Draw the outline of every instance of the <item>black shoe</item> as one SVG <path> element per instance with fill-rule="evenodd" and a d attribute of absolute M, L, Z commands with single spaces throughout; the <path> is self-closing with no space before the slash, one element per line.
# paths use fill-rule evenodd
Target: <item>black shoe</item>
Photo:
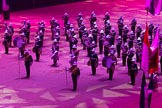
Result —
<path fill-rule="evenodd" d="M 76 89 L 73 89 L 73 91 L 76 91 Z"/>
<path fill-rule="evenodd" d="M 27 79 L 28 79 L 31 77 L 29 76 L 24 77 Z"/>
<path fill-rule="evenodd" d="M 135 83 L 131 83 L 131 85 L 135 85 Z"/>
<path fill-rule="evenodd" d="M 112 80 L 112 78 L 108 78 L 108 80 Z"/>

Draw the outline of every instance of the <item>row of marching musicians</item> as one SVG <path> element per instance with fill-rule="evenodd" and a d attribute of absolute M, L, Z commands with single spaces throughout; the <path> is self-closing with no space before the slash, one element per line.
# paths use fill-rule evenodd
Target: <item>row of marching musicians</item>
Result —
<path fill-rule="evenodd" d="M 90 27 L 91 27 L 90 31 L 87 30 L 84 24 L 82 15 L 80 12 L 77 19 L 78 24 L 79 36 L 79 37 L 83 46 L 83 50 L 87 49 L 87 55 L 89 58 L 88 65 L 91 66 L 92 71 L 92 75 L 96 75 L 96 69 L 98 65 L 98 56 L 94 49 L 97 47 L 98 37 L 97 37 L 99 33 L 99 48 L 100 54 L 102 54 L 104 50 L 104 57 L 102 63 L 103 61 L 103 66 L 107 68 L 107 72 L 109 73 L 109 79 L 111 80 L 113 79 L 113 75 L 115 68 L 115 62 L 117 65 L 117 60 L 115 56 L 115 54 L 116 50 L 114 46 L 115 42 L 115 38 L 116 34 L 115 29 L 111 29 L 111 27 L 108 29 L 99 31 L 96 21 L 95 15 L 93 12 L 90 19 Z M 131 75 L 131 84 L 134 85 L 135 83 L 135 77 L 137 73 L 137 65 L 134 61 L 133 56 L 129 56 L 131 57 L 128 59 L 127 58 L 128 49 L 130 53 L 132 50 L 135 37 L 135 36 L 134 32 L 131 32 L 128 37 L 130 42 L 127 45 L 127 39 L 125 39 L 125 41 L 122 47 L 121 48 L 122 42 L 122 36 L 119 36 L 117 40 L 118 44 L 117 45 L 117 49 L 118 57 L 120 57 L 120 50 L 122 49 L 126 49 L 125 53 L 125 57 L 122 57 L 124 63 L 122 64 L 126 64 L 126 60 L 129 66 L 128 74 Z M 72 64 L 77 62 L 78 54 L 78 52 L 76 48 L 78 42 L 76 38 L 76 34 L 74 30 L 75 30 L 72 23 L 71 25 L 69 22 L 69 17 L 67 13 L 65 13 L 63 17 L 64 23 L 66 40 L 69 41 L 70 45 L 71 43 L 73 44 L 69 46 L 71 50 L 71 46 L 74 46 L 74 50 L 75 52 L 72 57 L 70 62 L 72 66 L 74 65 Z M 110 24 L 108 20 L 106 21 L 105 22 L 105 26 L 110 26 Z M 137 40 L 141 40 L 140 38 Z M 133 74 L 129 74 L 131 73 L 133 73 Z M 133 70 L 134 68 L 134 72 Z"/>

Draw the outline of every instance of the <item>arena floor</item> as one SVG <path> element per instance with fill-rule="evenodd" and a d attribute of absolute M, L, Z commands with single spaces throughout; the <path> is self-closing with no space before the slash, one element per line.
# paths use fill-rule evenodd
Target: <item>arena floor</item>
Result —
<path fill-rule="evenodd" d="M 136 84 L 133 86 L 129 84 L 130 78 L 127 73 L 127 67 L 123 67 L 121 62 L 121 58 L 118 58 L 118 63 L 115 70 L 114 77 L 113 81 L 107 80 L 108 76 L 104 67 L 103 68 L 101 62 L 104 55 L 99 55 L 99 65 L 97 69 L 97 75 L 92 77 L 91 73 L 91 68 L 87 65 L 88 57 L 86 57 L 87 52 L 82 50 L 82 47 L 79 40 L 78 48 L 80 52 L 78 60 L 78 65 L 81 70 L 81 74 L 78 83 L 78 88 L 76 92 L 72 91 L 72 86 L 71 73 L 65 71 L 65 67 L 70 67 L 69 62 L 70 59 L 69 54 L 69 44 L 65 41 L 65 37 L 63 31 L 63 22 L 61 18 L 65 12 L 68 12 L 70 17 L 70 22 L 74 24 L 77 34 L 77 25 L 76 18 L 79 12 L 82 12 L 84 17 L 84 21 L 88 29 L 89 27 L 89 18 L 92 11 L 95 11 L 97 18 L 98 18 L 97 23 L 100 30 L 103 28 L 103 20 L 105 12 L 108 11 L 111 16 L 111 24 L 117 31 L 117 19 L 122 15 L 124 19 L 124 24 L 127 24 L 130 28 L 130 23 L 133 17 L 137 18 L 137 23 L 142 25 L 143 29 L 145 29 L 145 25 L 146 19 L 149 23 L 151 22 L 156 25 L 161 24 L 162 20 L 162 15 L 158 16 L 146 15 L 146 11 L 144 9 L 145 1 L 141 0 L 137 2 L 137 0 L 86 0 L 88 1 L 66 4 L 43 8 L 21 11 L 11 13 L 11 19 L 7 22 L 12 22 L 15 29 L 14 38 L 18 35 L 20 25 L 23 20 L 31 20 L 31 39 L 30 44 L 26 46 L 30 51 L 34 45 L 34 41 L 37 29 L 38 21 L 44 20 L 46 24 L 44 45 L 42 54 L 41 55 L 40 62 L 36 62 L 34 61 L 31 67 L 31 79 L 23 79 L 26 73 L 25 74 L 24 60 L 18 60 L 18 48 L 13 47 L 9 49 L 9 55 L 4 54 L 4 46 L 2 45 L 3 35 L 4 31 L 2 26 L 0 32 L 0 99 L 0 108 L 139 108 L 140 95 L 140 91 L 142 75 L 142 71 L 139 70 L 136 80 Z M 60 59 L 58 63 L 59 67 L 52 67 L 51 53 L 50 49 L 52 44 L 49 20 L 53 17 L 55 17 L 61 25 L 61 31 L 60 49 L 59 53 Z M 162 108 L 162 76 L 159 76 L 159 87 L 157 92 L 153 92 L 151 108 Z M 35 61 L 35 54 L 31 51 L 31 54 Z M 0 16 L 1 22 L 1 27 L 3 22 L 2 15 Z M 98 47 L 96 51 L 98 54 Z"/>

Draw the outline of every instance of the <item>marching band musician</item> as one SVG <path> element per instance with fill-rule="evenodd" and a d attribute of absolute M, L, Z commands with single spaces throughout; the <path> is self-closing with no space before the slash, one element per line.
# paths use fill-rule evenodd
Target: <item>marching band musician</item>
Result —
<path fill-rule="evenodd" d="M 135 30 L 137 22 L 135 18 L 133 18 L 130 25 L 131 25 L 131 29 L 133 32 L 134 34 L 135 32 Z"/>
<path fill-rule="evenodd" d="M 60 26 L 56 19 L 53 17 L 52 17 L 51 21 L 50 19 L 51 31 L 53 28 L 57 28 L 55 27 Z"/>
<path fill-rule="evenodd" d="M 79 13 L 76 20 L 77 20 L 78 25 L 79 29 L 80 27 L 83 22 L 83 16 L 81 12 L 79 12 Z"/>
<path fill-rule="evenodd" d="M 8 31 L 6 30 L 4 34 L 4 37 L 3 44 L 5 48 L 5 54 L 8 54 L 9 48 L 9 43 L 10 37 Z"/>
<path fill-rule="evenodd" d="M 41 52 L 42 52 L 41 41 L 40 37 L 38 36 L 37 36 L 35 41 L 35 45 L 33 49 L 33 53 L 34 51 L 36 55 L 36 61 L 39 61 Z"/>
<path fill-rule="evenodd" d="M 118 25 L 119 35 L 122 36 L 122 33 L 124 25 L 124 20 L 122 16 L 121 15 L 117 22 Z"/>
<path fill-rule="evenodd" d="M 108 34 L 105 38 L 104 45 L 104 56 L 108 56 L 108 55 L 110 51 L 110 47 L 109 49 L 110 45 L 109 40 L 109 36 Z"/>
<path fill-rule="evenodd" d="M 78 42 L 77 35 L 73 35 L 75 36 L 71 36 L 69 41 L 70 53 L 72 50 L 73 45 L 77 45 Z"/>
<path fill-rule="evenodd" d="M 26 21 L 25 19 L 22 23 L 22 27 L 21 25 L 19 33 L 24 33 L 26 37 L 27 28 Z"/>
<path fill-rule="evenodd" d="M 27 29 L 26 34 L 27 41 L 27 44 L 29 44 L 30 40 L 30 31 L 31 25 L 29 20 L 27 20 L 26 23 L 27 27 L 26 25 Z"/>
<path fill-rule="evenodd" d="M 109 35 L 110 33 L 111 27 L 112 27 L 109 20 L 107 20 L 104 28 L 105 30 L 105 35 Z"/>
<path fill-rule="evenodd" d="M 107 64 L 107 73 L 109 73 L 109 80 L 112 80 L 113 78 L 113 76 L 115 68 L 115 62 L 117 65 L 117 59 L 115 55 L 113 54 L 115 54 L 114 51 L 110 51 L 110 55 L 108 56 L 107 63 L 110 63 L 109 65 Z"/>
<path fill-rule="evenodd" d="M 98 35 L 98 30 L 99 32 L 98 27 L 97 25 L 94 25 L 94 28 L 92 29 L 91 30 L 93 38 L 94 42 L 95 40 L 96 46 L 97 44 L 98 40 L 97 42 L 98 38 L 97 39 Z"/>
<path fill-rule="evenodd" d="M 125 42 L 122 46 L 122 63 L 124 67 L 126 65 L 126 61 L 128 53 L 128 44 L 126 43 Z"/>
<path fill-rule="evenodd" d="M 78 30 L 79 34 L 79 38 L 81 39 L 81 44 L 83 44 L 83 38 L 82 40 L 83 35 L 86 30 L 83 29 L 86 29 L 84 24 L 83 21 L 80 25 L 79 29 L 78 27 L 79 32 Z"/>
<path fill-rule="evenodd" d="M 44 33 L 45 31 L 45 23 L 42 19 L 38 24 L 38 29 L 37 33 L 40 37 L 42 44 L 41 44 L 43 48 Z"/>
<path fill-rule="evenodd" d="M 105 36 L 103 29 L 102 31 L 101 29 L 99 36 L 99 53 L 102 54 L 103 52 L 103 47 Z"/>
<path fill-rule="evenodd" d="M 91 30 L 93 28 L 97 20 L 95 12 L 93 11 L 91 14 L 90 20 L 90 24 Z"/>
<path fill-rule="evenodd" d="M 92 75 L 96 75 L 96 69 L 98 65 L 98 56 L 95 52 L 94 47 L 91 51 L 91 55 L 89 60 L 88 63 L 89 61 L 88 65 L 91 65 L 92 73 Z"/>
<path fill-rule="evenodd" d="M 141 36 L 142 29 L 140 24 L 138 24 L 136 30 L 136 38 L 139 39 L 137 38 Z"/>
<path fill-rule="evenodd" d="M 22 33 L 21 32 L 20 37 L 22 40 L 21 44 L 20 42 L 21 45 L 19 47 L 20 57 L 24 58 L 22 57 L 24 57 L 24 53 L 26 44 L 27 40 L 26 42 L 26 37 L 24 33 Z"/>
<path fill-rule="evenodd" d="M 30 25 L 31 27 L 29 20 L 28 21 L 24 20 L 22 24 L 23 24 L 20 28 L 20 32 L 18 33 L 22 33 L 20 34 L 24 33 L 24 37 L 26 38 L 26 43 L 29 43 L 29 39 L 30 31 Z"/>
<path fill-rule="evenodd" d="M 33 61 L 33 59 L 31 55 L 30 55 L 28 50 L 26 50 L 24 54 L 24 59 L 26 71 L 26 78 L 30 78 L 30 66 L 32 65 Z"/>
<path fill-rule="evenodd" d="M 141 38 L 139 37 L 137 38 L 136 49 L 136 61 L 139 62 L 141 61 L 142 51 L 142 45 Z"/>
<path fill-rule="evenodd" d="M 12 39 L 14 31 L 14 29 L 12 25 L 12 23 L 8 23 L 10 24 L 5 24 L 6 27 L 5 27 L 8 32 L 9 38 L 9 45 L 11 48 L 12 44 Z"/>
<path fill-rule="evenodd" d="M 82 36 L 81 40 L 83 41 L 83 50 L 86 50 L 86 48 L 88 45 L 88 34 L 89 36 L 87 29 L 85 27 L 82 34 Z"/>
<path fill-rule="evenodd" d="M 51 39 L 54 40 L 56 32 L 57 33 L 60 35 L 60 26 L 57 21 L 57 20 L 54 19 L 50 21 L 51 27 L 51 31 L 52 35 Z"/>
<path fill-rule="evenodd" d="M 55 26 L 55 18 L 53 16 L 52 18 L 49 22 L 51 26 L 51 33 L 52 31 L 52 30 Z"/>
<path fill-rule="evenodd" d="M 110 21 L 110 16 L 108 12 L 106 12 L 105 15 L 104 20 L 104 24 L 106 24 L 109 19 Z"/>
<path fill-rule="evenodd" d="M 130 48 L 128 52 L 127 63 L 128 71 L 128 75 L 130 75 L 130 71 L 132 63 L 132 59 L 134 55 L 134 51 L 132 47 L 131 50 Z"/>
<path fill-rule="evenodd" d="M 79 50 L 77 50 L 77 46 L 75 45 L 73 45 L 72 48 L 70 56 L 71 57 L 70 62 L 71 66 L 74 62 L 77 62 L 79 54 Z"/>
<path fill-rule="evenodd" d="M 64 19 L 64 26 L 65 28 L 69 20 L 69 16 L 67 12 L 65 12 L 62 18 L 63 21 Z"/>
<path fill-rule="evenodd" d="M 125 25 L 123 29 L 123 38 L 122 36 L 123 40 L 123 43 L 126 43 L 127 42 L 128 34 L 129 30 L 127 25 Z"/>
<path fill-rule="evenodd" d="M 116 44 L 117 56 L 119 59 L 120 57 L 120 55 L 122 42 L 121 36 L 118 36 L 117 43 Z"/>
<path fill-rule="evenodd" d="M 134 57 L 131 61 L 130 71 L 131 85 L 135 85 L 135 79 L 137 75 L 138 71 L 138 68 L 136 62 L 135 64 L 135 60 Z"/>
<path fill-rule="evenodd" d="M 128 38 L 129 38 L 128 45 L 130 50 L 130 48 L 133 48 L 133 44 L 135 37 L 135 35 L 133 31 L 131 31 Z"/>
<path fill-rule="evenodd" d="M 52 49 L 51 47 L 52 54 L 51 58 L 53 61 L 53 66 L 57 66 L 57 62 L 59 59 L 58 50 L 59 52 L 59 45 L 57 39 L 55 39 L 53 40 Z"/>
<path fill-rule="evenodd" d="M 48 22 L 50 22 L 50 26 L 52 27 L 50 27 L 52 35 L 51 39 L 53 40 L 55 32 L 55 18 L 53 16 L 52 19 Z"/>
<path fill-rule="evenodd" d="M 87 40 L 86 44 L 85 42 L 87 49 L 87 55 L 89 58 L 91 54 L 91 50 L 93 49 L 93 46 L 91 46 L 93 41 L 94 44 L 95 42 L 94 43 L 93 38 L 92 34 L 89 34 Z"/>
<path fill-rule="evenodd" d="M 70 22 L 68 21 L 66 25 L 64 25 L 65 34 L 66 38 L 66 41 L 69 41 L 70 27 Z"/>
<path fill-rule="evenodd" d="M 114 28 L 112 28 L 110 32 L 110 45 L 114 45 L 115 41 L 116 32 Z"/>

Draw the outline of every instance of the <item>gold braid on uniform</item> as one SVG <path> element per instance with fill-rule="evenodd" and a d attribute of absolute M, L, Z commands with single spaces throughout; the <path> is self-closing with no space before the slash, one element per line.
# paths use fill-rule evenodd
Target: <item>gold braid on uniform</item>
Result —
<path fill-rule="evenodd" d="M 25 57 L 25 61 L 28 61 L 30 55 L 26 55 Z"/>
<path fill-rule="evenodd" d="M 72 73 L 73 74 L 77 74 L 77 69 L 79 68 L 75 67 L 71 67 L 70 70 Z"/>

